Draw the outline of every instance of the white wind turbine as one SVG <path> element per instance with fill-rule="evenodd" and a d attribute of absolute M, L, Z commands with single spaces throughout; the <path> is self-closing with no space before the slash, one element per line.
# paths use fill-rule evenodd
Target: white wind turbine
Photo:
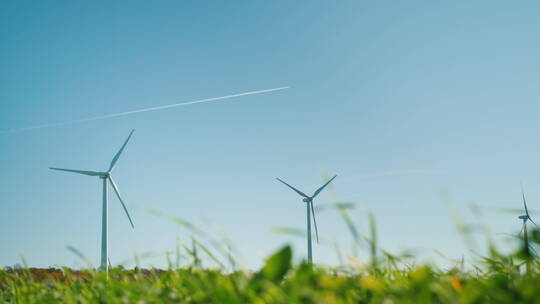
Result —
<path fill-rule="evenodd" d="M 307 235 L 308 257 L 308 262 L 312 264 L 312 251 L 311 228 L 311 213 L 313 216 L 313 220 L 316 234 L 317 242 L 319 242 L 318 231 L 313 204 L 313 200 L 330 182 L 338 176 L 336 175 L 327 182 L 322 186 L 316 190 L 312 196 L 309 196 L 278 178 L 276 179 L 291 189 L 303 197 L 304 197 L 302 201 L 307 203 Z"/>
<path fill-rule="evenodd" d="M 58 168 L 49 168 L 53 170 L 63 171 L 98 177 L 103 180 L 103 194 L 102 217 L 102 228 L 101 251 L 101 260 L 100 269 L 104 271 L 108 271 L 108 227 L 107 229 L 108 221 L 108 209 L 107 180 L 109 181 L 117 196 L 131 224 L 134 229 L 134 225 L 129 213 L 122 199 L 118 188 L 111 174 L 111 173 L 124 149 L 135 130 L 132 130 L 123 145 L 113 158 L 108 170 L 104 172 L 94 171 L 88 171 L 68 169 Z"/>

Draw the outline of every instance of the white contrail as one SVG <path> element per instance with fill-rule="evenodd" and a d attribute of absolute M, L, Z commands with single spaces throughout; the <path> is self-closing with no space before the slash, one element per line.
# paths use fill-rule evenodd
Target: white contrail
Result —
<path fill-rule="evenodd" d="M 259 94 L 264 93 L 281 90 L 291 88 L 288 86 L 276 88 L 252 91 L 223 96 L 197 100 L 180 103 L 166 105 L 124 112 L 99 116 L 72 121 L 53 123 L 31 126 L 23 128 L 0 131 L 0 134 L 6 133 L 17 132 L 50 127 L 59 126 L 104 119 L 112 118 L 127 115 L 145 112 L 161 110 L 176 107 L 200 103 L 202 103 L 220 100 L 249 95 Z"/>

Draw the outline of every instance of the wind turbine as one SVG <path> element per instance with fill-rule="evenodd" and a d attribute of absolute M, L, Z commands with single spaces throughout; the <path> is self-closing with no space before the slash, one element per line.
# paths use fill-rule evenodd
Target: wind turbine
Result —
<path fill-rule="evenodd" d="M 56 168 L 49 168 L 53 170 L 63 171 L 98 177 L 103 180 L 103 194 L 102 217 L 102 226 L 101 249 L 101 260 L 100 269 L 104 271 L 108 271 L 108 227 L 107 229 L 108 221 L 108 198 L 107 191 L 108 193 L 107 181 L 109 181 L 117 196 L 131 224 L 134 229 L 134 225 L 129 213 L 121 197 L 118 187 L 111 174 L 120 156 L 135 130 L 132 130 L 122 146 L 113 158 L 107 171 L 103 172 L 97 171 L 90 171 Z"/>
<path fill-rule="evenodd" d="M 522 197 L 525 211 L 525 215 L 521 215 L 517 217 L 523 221 L 523 225 L 522 230 L 524 238 L 525 248 L 526 251 L 529 252 L 529 247 L 527 229 L 527 221 L 529 221 L 538 227 L 538 226 L 531 218 L 528 211 L 524 194 L 523 187 L 522 185 L 521 187 Z"/>
<path fill-rule="evenodd" d="M 311 263 L 312 261 L 312 256 L 311 223 L 311 213 L 313 216 L 313 220 L 315 228 L 317 243 L 319 242 L 318 231 L 313 204 L 313 199 L 334 179 L 338 176 L 336 175 L 333 177 L 322 186 L 316 190 L 312 196 L 309 196 L 278 178 L 276 179 L 303 197 L 302 201 L 307 203 L 307 235 L 308 257 L 308 262 Z"/>

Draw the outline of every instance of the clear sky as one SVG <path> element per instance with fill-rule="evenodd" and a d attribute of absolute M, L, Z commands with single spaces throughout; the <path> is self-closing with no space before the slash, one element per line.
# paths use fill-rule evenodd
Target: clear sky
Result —
<path fill-rule="evenodd" d="M 495 212 L 498 207 L 521 208 L 519 184 L 523 180 L 531 209 L 540 208 L 540 148 L 538 119 L 540 112 L 539 2 L 479 1 L 179 1 L 144 2 L 2 1 L 0 8 L 0 131 L 72 120 L 254 90 L 291 86 L 288 90 L 59 127 L 0 134 L 0 241 L 0 265 L 14 265 L 23 255 L 30 266 L 81 265 L 80 260 L 66 249 L 67 244 L 81 250 L 97 265 L 99 260 L 101 199 L 101 184 L 97 178 L 50 171 L 51 166 L 104 171 L 132 127 L 136 130 L 115 170 L 115 178 L 132 213 L 136 228 L 132 230 L 116 198 L 110 197 L 110 258 L 114 264 L 141 253 L 174 250 L 177 234 L 186 241 L 186 232 L 168 221 L 146 213 L 146 206 L 193 221 L 211 233 L 217 225 L 235 242 L 245 264 L 255 268 L 263 257 L 285 243 L 294 243 L 296 258 L 305 256 L 305 239 L 270 232 L 271 227 L 305 228 L 305 209 L 298 196 L 273 179 L 278 176 L 309 193 L 322 184 L 324 174 L 339 174 L 330 190 L 322 193 L 315 205 L 328 203 L 332 197 L 359 204 L 375 212 L 381 246 L 394 253 L 410 248 L 426 259 L 438 259 L 433 248 L 453 258 L 470 252 L 457 232 L 450 210 L 458 209 L 472 221 L 468 205 L 471 200 L 483 208 L 485 220 L 501 246 L 510 246 L 494 233 L 518 233 L 520 225 L 517 215 Z M 327 211 L 317 214 L 321 238 L 338 241 L 349 252 L 350 235 L 336 211 Z M 336 254 L 331 244 L 314 247 L 314 257 L 317 262 L 336 264 Z M 367 216 L 362 208 L 352 212 L 365 233 Z M 479 236 L 476 250 L 483 251 Z"/>

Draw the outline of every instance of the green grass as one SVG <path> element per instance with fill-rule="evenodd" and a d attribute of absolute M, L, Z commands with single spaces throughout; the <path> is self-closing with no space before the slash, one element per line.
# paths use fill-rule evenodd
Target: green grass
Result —
<path fill-rule="evenodd" d="M 252 274 L 238 271 L 228 274 L 218 270 L 201 269 L 193 267 L 173 270 L 137 270 L 111 269 L 108 279 L 104 273 L 93 271 L 74 272 L 69 269 L 51 270 L 47 273 L 29 269 L 0 271 L 0 302 L 5 303 L 193 303 L 536 303 L 540 303 L 540 276 L 537 263 L 530 261 L 533 265 L 527 274 L 508 257 L 493 257 L 486 260 L 486 270 L 466 272 L 456 268 L 445 272 L 426 265 L 404 269 L 394 268 L 388 260 L 380 261 L 376 269 L 370 266 L 362 269 L 345 268 L 337 269 L 318 267 L 303 263 L 295 266 L 291 264 L 292 253 L 290 247 L 285 247 L 269 258 L 262 269 Z"/>
<path fill-rule="evenodd" d="M 210 236 L 187 221 L 171 217 L 177 224 L 188 228 L 200 240 L 194 240 L 191 247 L 178 248 L 191 255 L 190 265 L 179 267 L 168 258 L 169 269 L 134 269 L 112 268 L 108 274 L 92 270 L 75 271 L 67 268 L 43 270 L 28 268 L 0 270 L 0 303 L 7 303 L 540 303 L 540 267 L 534 252 L 517 240 L 521 246 L 513 253 L 501 254 L 490 241 L 487 256 L 479 258 L 472 267 L 458 261 L 453 268 L 444 270 L 432 265 L 417 265 L 408 258 L 393 255 L 381 249 L 377 242 L 375 216 L 368 214 L 369 232 L 363 236 L 351 220 L 347 208 L 337 205 L 349 229 L 353 243 L 364 249 L 369 257 L 365 262 L 339 267 L 328 267 L 303 263 L 293 265 L 293 250 L 287 245 L 269 257 L 258 271 L 226 271 L 227 265 L 235 263 L 227 242 L 214 240 Z M 540 242 L 540 233 L 536 230 L 530 233 L 531 248 Z M 204 268 L 201 255 L 219 267 L 215 269 Z M 83 260 L 84 256 L 70 248 Z M 162 215 L 152 210 L 158 217 Z"/>

